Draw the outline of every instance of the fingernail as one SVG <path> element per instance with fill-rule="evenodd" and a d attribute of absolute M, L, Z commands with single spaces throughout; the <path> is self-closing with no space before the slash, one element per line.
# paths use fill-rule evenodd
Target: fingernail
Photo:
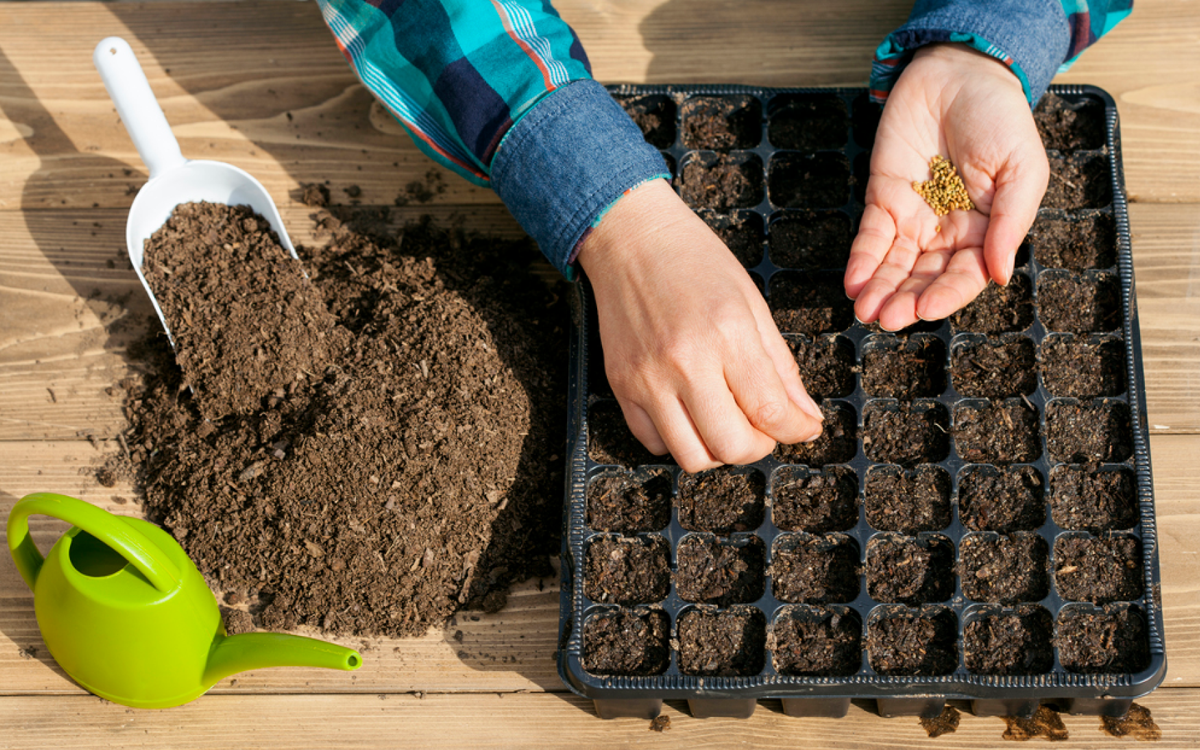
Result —
<path fill-rule="evenodd" d="M 807 392 L 804 392 L 799 406 L 808 415 L 819 421 L 823 421 L 824 417 L 819 405 L 815 401 Z"/>
<path fill-rule="evenodd" d="M 810 443 L 814 442 L 820 438 L 823 433 L 823 429 L 818 431 L 811 437 L 803 441 L 805 443 Z"/>
<path fill-rule="evenodd" d="M 1014 271 L 1015 255 L 1011 255 L 1007 260 L 1006 264 L 1005 285 L 1011 280 Z"/>

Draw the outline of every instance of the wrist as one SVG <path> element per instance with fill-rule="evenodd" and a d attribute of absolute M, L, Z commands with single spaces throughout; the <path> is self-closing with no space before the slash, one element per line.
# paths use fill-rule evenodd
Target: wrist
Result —
<path fill-rule="evenodd" d="M 630 190 L 615 202 L 596 226 L 583 238 L 575 259 L 593 280 L 607 275 L 615 268 L 640 266 L 651 260 L 645 257 L 656 245 L 647 239 L 652 232 L 664 229 L 669 230 L 681 220 L 680 208 L 690 218 L 691 213 L 663 178 L 650 180 Z"/>
<path fill-rule="evenodd" d="M 968 80 L 980 75 L 987 76 L 1003 82 L 1023 96 L 1023 88 L 1020 80 L 1004 62 L 980 51 L 966 43 L 946 42 L 925 45 L 914 52 L 912 64 L 921 63 L 919 67 L 936 66 L 944 77 Z"/>

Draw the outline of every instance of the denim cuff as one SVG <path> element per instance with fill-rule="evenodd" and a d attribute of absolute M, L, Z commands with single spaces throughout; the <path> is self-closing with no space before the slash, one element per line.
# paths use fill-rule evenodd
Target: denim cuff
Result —
<path fill-rule="evenodd" d="M 1019 79 L 1031 108 L 1041 98 L 1069 51 L 1071 31 L 1060 0 L 998 0 L 986 3 L 975 0 L 917 0 L 907 23 L 891 34 L 877 49 L 872 69 L 870 89 L 872 98 L 883 102 L 916 48 L 930 44 L 949 42 L 966 44 L 1004 63 Z"/>
<path fill-rule="evenodd" d="M 491 185 L 524 230 L 536 241 L 547 259 L 569 279 L 574 276 L 571 264 L 577 242 L 625 192 L 650 179 L 670 175 L 661 153 L 645 141 L 640 130 L 603 87 L 594 80 L 578 80 L 547 95 L 510 128 L 491 163 Z"/>

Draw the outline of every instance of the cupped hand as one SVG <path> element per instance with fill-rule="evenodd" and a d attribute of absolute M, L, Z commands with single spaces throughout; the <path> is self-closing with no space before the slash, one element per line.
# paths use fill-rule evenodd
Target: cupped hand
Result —
<path fill-rule="evenodd" d="M 958 43 L 920 48 L 899 78 L 884 107 L 872 153 L 865 208 L 845 274 L 845 293 L 855 301 L 855 314 L 861 322 L 878 322 L 886 330 L 898 330 L 919 320 L 941 320 L 966 305 L 982 291 L 990 278 L 1003 286 L 1011 276 L 1016 253 L 1035 217 L 1049 178 L 1047 158 L 1018 78 L 1000 62 Z M 948 158 L 957 168 L 976 209 L 938 216 L 913 189 L 913 182 L 929 179 L 929 162 L 936 154 Z"/>
<path fill-rule="evenodd" d="M 679 198 L 661 178 L 642 185 L 619 200 L 584 241 L 578 257 L 593 287 L 608 379 L 633 434 L 654 454 L 670 453 L 685 471 L 695 472 L 721 465 L 751 463 L 770 453 L 777 442 L 793 443 L 815 439 L 821 433 L 820 410 L 804 389 L 794 357 L 780 335 L 758 286 L 716 235 Z"/>

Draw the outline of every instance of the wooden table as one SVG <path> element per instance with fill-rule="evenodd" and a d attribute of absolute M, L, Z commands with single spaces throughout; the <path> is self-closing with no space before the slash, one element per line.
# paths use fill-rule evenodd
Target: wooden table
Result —
<path fill-rule="evenodd" d="M 104 35 L 123 35 L 138 54 L 187 156 L 230 161 L 258 176 L 274 196 L 296 241 L 310 243 L 308 211 L 297 201 L 299 183 L 329 180 L 334 192 L 358 184 L 364 203 L 389 205 L 405 183 L 423 177 L 431 166 L 350 73 L 311 1 L 265 3 L 25 3 L 0 5 L 0 452 L 0 517 L 22 496 L 33 491 L 68 492 L 117 513 L 138 514 L 132 486 L 101 487 L 93 477 L 96 464 L 115 449 L 123 423 L 119 398 L 105 390 L 128 371 L 124 349 L 149 307 L 134 275 L 120 261 L 126 210 L 146 174 L 92 66 L 91 49 Z M 498 616 L 464 615 L 452 627 L 412 640 L 346 639 L 364 652 L 368 665 L 354 674 L 280 668 L 239 675 L 188 706 L 166 711 L 137 711 L 101 701 L 73 685 L 41 643 L 29 594 L 7 555 L 0 555 L 0 748 L 104 746 L 273 747 L 430 746 L 525 747 L 657 745 L 898 747 L 928 742 L 915 718 L 883 719 L 858 705 L 842 720 L 790 719 L 767 700 L 749 721 L 692 719 L 682 703 L 667 706 L 672 728 L 658 735 L 642 720 L 603 721 L 561 685 L 554 662 L 559 597 L 552 584 L 522 586 Z M 1120 109 L 1144 347 L 1170 669 L 1163 687 L 1143 701 L 1163 729 L 1162 747 L 1200 745 L 1200 505 L 1195 488 L 1200 437 L 1200 7 L 1188 0 L 1138 0 L 1136 11 L 1058 82 L 1095 83 L 1114 94 Z M 556 5 L 587 46 L 598 79 L 607 82 L 733 82 L 767 85 L 863 85 L 873 46 L 906 17 L 910 0 L 559 0 Z M 448 190 L 423 212 L 466 214 L 471 225 L 509 234 L 518 231 L 493 194 L 447 174 Z M 1005 726 L 1000 719 L 965 716 L 957 733 L 935 740 L 940 748 L 996 745 Z M 1075 744 L 1112 745 L 1093 717 L 1064 717 Z M 35 538 L 45 550 L 66 527 L 57 521 L 34 519 Z"/>

